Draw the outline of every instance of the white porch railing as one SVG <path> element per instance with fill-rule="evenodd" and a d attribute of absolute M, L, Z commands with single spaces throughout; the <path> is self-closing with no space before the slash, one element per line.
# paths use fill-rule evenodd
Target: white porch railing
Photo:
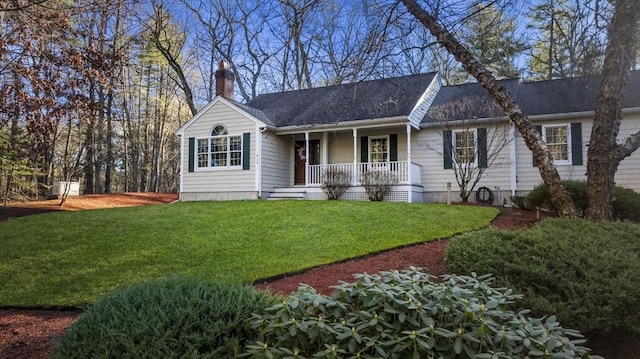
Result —
<path fill-rule="evenodd" d="M 396 175 L 399 184 L 420 184 L 421 170 L 421 166 L 417 164 L 404 161 L 394 161 L 396 162 L 373 163 L 349 163 L 337 164 L 315 165 L 309 165 L 307 173 L 308 185 L 322 185 L 323 177 L 327 170 L 345 171 L 351 174 L 352 178 L 352 185 L 359 185 L 362 173 L 370 171 L 387 171 Z M 411 178 L 409 178 L 409 166 L 411 166 Z"/>

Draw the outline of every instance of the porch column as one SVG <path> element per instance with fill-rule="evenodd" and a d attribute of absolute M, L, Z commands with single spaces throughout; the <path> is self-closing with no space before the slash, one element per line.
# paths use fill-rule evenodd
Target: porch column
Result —
<path fill-rule="evenodd" d="M 407 173 L 409 185 L 408 200 L 409 203 L 413 202 L 412 201 L 412 169 L 411 146 L 411 125 L 407 123 L 406 127 L 407 139 Z"/>
<path fill-rule="evenodd" d="M 328 157 L 329 153 L 328 148 L 329 148 L 328 141 L 329 141 L 328 136 L 328 132 L 323 132 L 322 143 L 321 148 L 322 146 L 322 164 L 326 166 L 328 163 Z"/>
<path fill-rule="evenodd" d="M 305 186 L 308 187 L 309 185 L 309 174 L 310 176 L 309 169 L 310 171 L 309 164 L 309 159 L 310 155 L 309 148 L 309 132 L 305 132 Z"/>
<path fill-rule="evenodd" d="M 358 167 L 357 169 L 358 158 L 357 137 L 358 137 L 357 130 L 355 127 L 353 130 L 353 166 L 352 177 L 352 181 L 354 185 L 357 183 L 357 173 Z"/>

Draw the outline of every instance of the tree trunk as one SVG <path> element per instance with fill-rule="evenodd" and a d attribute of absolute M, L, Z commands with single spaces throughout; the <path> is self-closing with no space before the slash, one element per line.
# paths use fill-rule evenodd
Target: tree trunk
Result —
<path fill-rule="evenodd" d="M 451 54 L 461 63 L 467 72 L 475 78 L 489 93 L 498 106 L 505 112 L 521 134 L 527 146 L 532 152 L 543 181 L 548 187 L 552 202 L 556 207 L 560 216 L 565 217 L 577 217 L 575 206 L 566 189 L 562 186 L 560 177 L 555 166 L 551 155 L 539 132 L 535 128 L 533 124 L 522 111 L 505 87 L 498 83 L 492 73 L 476 60 L 474 56 L 447 30 L 438 23 L 436 19 L 419 6 L 415 0 L 402 0 L 409 12 L 421 22 L 442 45 Z"/>
<path fill-rule="evenodd" d="M 636 0 L 617 0 L 615 4 L 614 15 L 608 30 L 608 41 L 603 68 L 603 77 L 597 101 L 588 152 L 587 171 L 587 189 L 589 200 L 587 216 L 592 221 L 611 221 L 613 217 L 613 190 L 615 186 L 614 177 L 620 162 L 640 146 L 640 132 L 628 138 L 624 145 L 617 145 L 617 138 L 621 122 L 621 111 L 625 88 L 629 77 L 635 55 L 640 18 L 640 2 Z"/>

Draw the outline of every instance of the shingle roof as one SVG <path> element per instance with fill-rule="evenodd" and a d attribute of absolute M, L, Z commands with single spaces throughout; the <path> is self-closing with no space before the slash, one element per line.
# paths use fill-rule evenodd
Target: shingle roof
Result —
<path fill-rule="evenodd" d="M 521 82 L 517 79 L 502 80 L 498 82 L 503 84 L 515 98 L 522 110 L 529 116 L 549 114 L 558 114 L 589 111 L 594 110 L 602 76 L 587 76 L 575 78 L 550 80 L 533 82 Z M 447 108 L 463 100 L 468 101 L 473 105 L 465 112 L 466 118 L 476 117 L 482 118 L 505 115 L 503 111 L 494 109 L 486 104 L 492 102 L 487 92 L 478 83 L 442 87 L 435 99 L 432 106 L 423 119 L 422 124 L 425 124 L 442 121 L 441 108 Z M 624 108 L 640 107 L 640 71 L 632 71 L 625 91 Z M 459 120 L 461 116 L 452 116 L 446 120 Z"/>
<path fill-rule="evenodd" d="M 603 76 L 588 76 L 575 78 L 521 83 L 519 87 L 518 102 L 527 115 L 532 115 L 594 111 L 601 82 Z M 623 108 L 640 107 L 640 71 L 632 71 L 625 92 Z"/>
<path fill-rule="evenodd" d="M 260 95 L 245 105 L 257 110 L 270 121 L 266 123 L 278 126 L 327 124 L 348 121 L 374 119 L 409 115 L 424 92 L 437 74 L 433 73 L 404 76 L 400 77 L 309 89 Z"/>

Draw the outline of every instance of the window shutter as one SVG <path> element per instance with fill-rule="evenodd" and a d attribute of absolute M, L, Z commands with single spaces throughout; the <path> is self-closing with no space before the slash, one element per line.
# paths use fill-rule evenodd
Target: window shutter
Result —
<path fill-rule="evenodd" d="M 391 134 L 390 137 L 390 161 L 398 161 L 398 151 L 397 147 L 398 143 L 398 135 L 396 134 Z"/>
<path fill-rule="evenodd" d="M 583 165 L 582 136 L 582 132 L 581 123 L 579 122 L 577 123 L 571 123 L 571 141 L 572 161 L 572 165 Z"/>
<path fill-rule="evenodd" d="M 195 164 L 195 153 L 194 155 L 195 149 L 195 138 L 191 136 L 188 140 L 188 172 L 194 172 Z"/>
<path fill-rule="evenodd" d="M 250 158 L 251 160 L 250 151 L 250 133 L 243 133 L 243 151 L 242 155 L 243 165 L 243 170 L 249 170 L 250 168 Z"/>
<path fill-rule="evenodd" d="M 443 153 L 444 169 L 453 169 L 452 152 L 452 130 L 444 130 L 443 133 Z"/>
<path fill-rule="evenodd" d="M 361 159 L 360 159 L 362 163 L 367 163 L 368 161 L 368 147 L 369 145 L 368 140 L 368 136 L 362 136 L 361 139 Z"/>
<path fill-rule="evenodd" d="M 478 166 L 482 168 L 487 168 L 487 132 L 486 128 L 477 128 L 477 140 L 478 162 Z"/>
<path fill-rule="evenodd" d="M 542 136 L 542 126 L 540 125 L 536 125 L 535 128 Z M 537 167 L 537 162 L 533 156 L 532 158 L 532 162 L 534 167 Z"/>

